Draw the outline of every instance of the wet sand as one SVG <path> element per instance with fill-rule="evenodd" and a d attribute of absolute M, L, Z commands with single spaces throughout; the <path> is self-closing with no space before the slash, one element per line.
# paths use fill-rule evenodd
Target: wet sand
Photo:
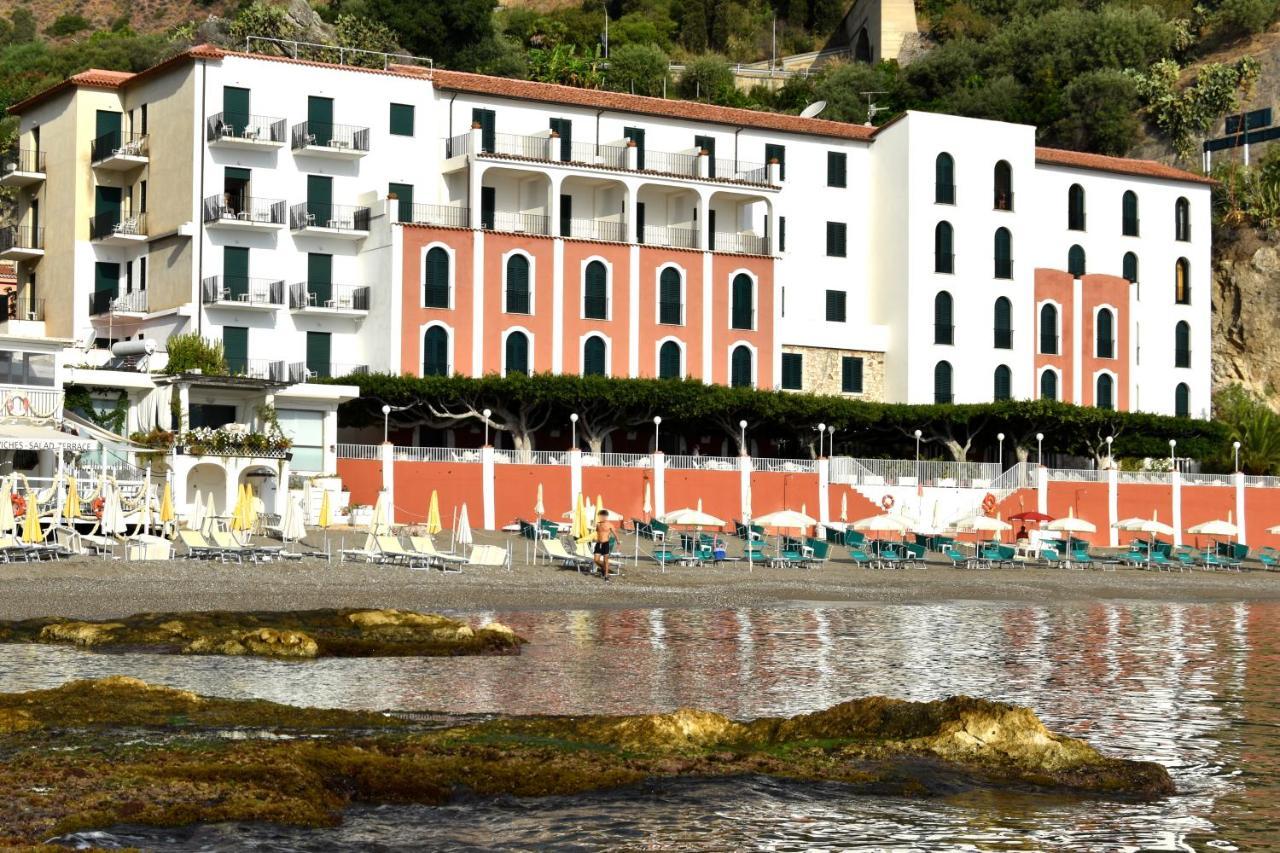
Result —
<path fill-rule="evenodd" d="M 1127 568 L 1113 570 L 1022 567 L 992 570 L 963 570 L 932 561 L 923 569 L 869 570 L 839 559 L 815 569 L 773 568 L 733 561 L 716 566 L 661 568 L 642 554 L 638 565 L 627 559 L 622 577 L 609 582 L 542 562 L 529 564 L 525 539 L 480 534 L 478 541 L 511 544 L 513 569 L 470 569 L 461 574 L 310 558 L 303 561 L 235 564 L 180 559 L 164 562 L 133 562 L 85 557 L 52 562 L 0 564 L 0 620 L 53 615 L 97 619 L 148 611 L 299 609 L 353 607 L 404 608 L 430 612 L 451 611 L 632 608 L 722 608 L 878 602 L 921 603 L 958 600 L 1043 603 L 1130 600 L 1193 602 L 1280 600 L 1280 574 L 1258 570 L 1242 572 L 1156 572 Z M 362 543 L 363 535 L 347 535 L 346 545 Z M 342 538 L 334 534 L 330 539 L 335 551 Z M 635 543 L 628 537 L 624 543 L 631 554 Z"/>

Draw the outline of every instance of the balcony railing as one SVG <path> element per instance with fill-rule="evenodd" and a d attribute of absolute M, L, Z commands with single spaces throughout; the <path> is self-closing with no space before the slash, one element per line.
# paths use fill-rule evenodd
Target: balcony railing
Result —
<path fill-rule="evenodd" d="M 226 364 L 230 375 L 281 382 L 288 381 L 288 375 L 286 362 L 279 360 L 253 359 L 238 357 L 226 357 Z"/>
<path fill-rule="evenodd" d="M 608 301 L 607 297 L 597 297 L 585 296 L 583 304 L 583 314 L 585 319 L 589 319 L 604 320 L 608 319 Z"/>
<path fill-rule="evenodd" d="M 9 417 L 39 420 L 59 419 L 63 410 L 64 394 L 62 388 L 36 388 L 24 385 L 6 385 L 0 385 L 0 411 Z"/>
<path fill-rule="evenodd" d="M 368 152 L 371 133 L 367 127 L 305 122 L 294 124 L 292 131 L 292 149 L 297 150 L 309 147 L 318 147 Z"/>
<path fill-rule="evenodd" d="M 713 251 L 744 254 L 765 255 L 769 253 L 768 237 L 748 233 L 712 232 L 710 236 L 711 245 L 707 248 Z"/>
<path fill-rule="evenodd" d="M 146 213 L 140 213 L 128 215 L 117 212 L 100 214 L 90 218 L 89 224 L 91 239 L 100 240 L 119 235 L 124 236 L 146 236 Z"/>
<path fill-rule="evenodd" d="M 283 305 L 285 286 L 284 281 L 253 277 L 216 275 L 205 277 L 202 282 L 202 300 L 204 304 L 227 303 L 243 303 L 249 305 Z"/>
<path fill-rule="evenodd" d="M 143 157 L 147 156 L 147 135 L 139 133 L 128 133 L 121 131 L 115 131 L 98 137 L 91 142 L 91 163 L 97 163 L 114 156 L 120 156 Z"/>
<path fill-rule="evenodd" d="M 470 211 L 468 207 L 460 206 L 425 204 L 413 204 L 410 211 L 411 223 L 467 228 L 470 224 Z"/>
<path fill-rule="evenodd" d="M 368 232 L 370 223 L 370 208 L 361 206 L 339 205 L 314 202 L 305 202 L 290 206 L 290 227 L 292 231 L 308 227 L 326 228 L 344 231 L 353 231 Z"/>
<path fill-rule="evenodd" d="M 619 221 L 610 221 L 595 219 L 575 219 L 562 223 L 561 236 L 580 239 L 586 239 L 613 242 L 624 242 L 626 238 L 626 223 Z M 568 225 L 567 230 L 562 226 Z"/>
<path fill-rule="evenodd" d="M 545 236 L 550 235 L 550 218 L 546 216 L 535 214 L 513 213 L 501 211 L 482 211 L 481 218 L 481 227 L 487 230 L 516 233 L 525 233 Z"/>
<path fill-rule="evenodd" d="M 13 249 L 44 250 L 44 227 L 14 226 L 0 230 L 0 253 Z"/>
<path fill-rule="evenodd" d="M 626 147 L 618 145 L 599 145 L 592 143 L 571 143 L 571 158 L 576 163 L 599 166 L 604 168 L 625 169 L 627 160 L 626 155 Z"/>
<path fill-rule="evenodd" d="M 41 321 L 45 319 L 45 300 L 41 298 L 19 297 L 11 293 L 2 293 L 0 297 L 0 322 L 7 320 L 34 321 Z"/>
<path fill-rule="evenodd" d="M 646 225 L 643 230 L 641 242 L 646 244 L 682 248 L 698 248 L 700 244 L 699 229 L 692 228 L 669 226 L 652 226 Z"/>
<path fill-rule="evenodd" d="M 218 112 L 207 119 L 207 140 L 213 142 L 225 139 L 242 140 L 248 142 L 262 142 L 285 143 L 286 119 L 245 114 Z"/>
<path fill-rule="evenodd" d="M 3 168 L 7 171 L 14 171 L 28 173 L 46 173 L 46 157 L 45 152 L 37 149 L 17 148 L 10 151 L 3 156 Z"/>
<path fill-rule="evenodd" d="M 646 149 L 644 153 L 644 171 L 656 172 L 689 177 L 698 177 L 698 165 L 699 155 L 656 151 Z"/>
<path fill-rule="evenodd" d="M 326 284 L 301 282 L 290 285 L 290 308 L 296 310 L 313 309 L 332 309 L 365 311 L 369 310 L 369 287 L 340 284 Z"/>
<path fill-rule="evenodd" d="M 203 204 L 204 222 L 230 221 L 279 225 L 284 225 L 286 202 L 282 200 L 257 198 L 230 193 L 221 193 L 204 198 Z"/>
<path fill-rule="evenodd" d="M 367 375 L 369 371 L 369 365 L 349 363 L 331 363 L 293 362 L 288 365 L 288 381 L 296 383 L 305 382 L 310 379 L 340 377 L 352 375 Z"/>
<path fill-rule="evenodd" d="M 719 180 L 731 180 L 749 184 L 768 185 L 768 165 L 722 158 L 712 159 L 709 165 L 709 177 Z"/>
<path fill-rule="evenodd" d="M 89 294 L 89 315 L 99 315 L 109 313 L 147 313 L 147 296 L 146 291 L 136 291 L 119 296 L 111 291 L 100 291 Z"/>

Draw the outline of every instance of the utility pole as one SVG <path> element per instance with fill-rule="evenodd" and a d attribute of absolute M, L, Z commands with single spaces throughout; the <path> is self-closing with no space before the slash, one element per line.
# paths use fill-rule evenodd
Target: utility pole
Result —
<path fill-rule="evenodd" d="M 770 70 L 770 76 L 773 76 L 773 72 L 776 65 L 776 59 L 777 55 L 776 50 L 776 12 L 774 12 L 772 20 L 771 55 Z"/>
<path fill-rule="evenodd" d="M 608 0 L 603 0 L 602 5 L 604 13 L 604 58 L 608 60 L 609 52 L 609 17 Z"/>

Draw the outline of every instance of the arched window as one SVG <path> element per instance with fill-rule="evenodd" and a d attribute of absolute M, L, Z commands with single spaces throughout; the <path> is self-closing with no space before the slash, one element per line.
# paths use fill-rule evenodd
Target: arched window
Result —
<path fill-rule="evenodd" d="M 1175 264 L 1175 303 L 1180 304 L 1190 304 L 1191 300 L 1189 269 L 1189 261 L 1185 258 L 1179 258 Z"/>
<path fill-rule="evenodd" d="M 953 238 L 953 229 L 949 222 L 941 221 L 935 226 L 935 272 L 942 273 L 952 273 L 954 269 Z"/>
<path fill-rule="evenodd" d="M 872 53 L 868 33 L 866 27 L 862 27 L 859 32 L 855 44 L 855 61 L 871 63 L 872 59 Z"/>
<path fill-rule="evenodd" d="M 754 284 L 750 276 L 744 273 L 740 273 L 733 278 L 731 289 L 732 300 L 731 317 L 731 328 L 749 330 L 754 328 L 754 311 L 753 307 L 754 297 Z"/>
<path fill-rule="evenodd" d="M 1007 228 L 1001 227 L 994 232 L 994 277 L 998 279 L 1012 279 L 1011 233 Z"/>
<path fill-rule="evenodd" d="M 1057 307 L 1052 304 L 1043 304 L 1040 313 L 1040 354 L 1059 354 L 1058 313 Z"/>
<path fill-rule="evenodd" d="M 1013 192 L 1011 166 L 1007 161 L 1001 160 L 996 163 L 994 169 L 994 210 L 1013 211 Z"/>
<path fill-rule="evenodd" d="M 1191 332 L 1189 324 L 1184 321 L 1179 321 L 1175 327 L 1175 368 L 1189 368 L 1191 364 Z"/>
<path fill-rule="evenodd" d="M 994 372 L 994 384 L 993 399 L 996 401 L 1003 401 L 1011 399 L 1012 394 L 1011 389 L 1012 382 L 1011 371 L 1009 367 L 1005 365 L 998 365 Z"/>
<path fill-rule="evenodd" d="M 441 326 L 431 326 L 424 334 L 423 351 L 424 355 L 423 370 L 423 376 L 446 376 L 450 374 L 449 355 L 449 332 Z"/>
<path fill-rule="evenodd" d="M 1068 190 L 1068 230 L 1085 230 L 1085 192 L 1082 186 L 1074 183 Z"/>
<path fill-rule="evenodd" d="M 1138 280 L 1138 258 L 1135 252 L 1126 252 L 1123 258 L 1122 269 L 1122 274 L 1125 279 L 1131 283 L 1136 283 Z"/>
<path fill-rule="evenodd" d="M 587 264 L 584 275 L 584 296 L 583 315 L 585 319 L 608 320 L 608 278 L 606 266 L 601 261 L 593 260 Z"/>
<path fill-rule="evenodd" d="M 682 360 L 682 354 L 679 344 L 674 341 L 665 341 L 659 349 L 659 378 L 666 379 L 678 379 L 683 377 Z"/>
<path fill-rule="evenodd" d="M 954 159 L 949 153 L 943 152 L 938 155 L 935 162 L 935 203 L 944 204 L 955 204 L 954 164 Z"/>
<path fill-rule="evenodd" d="M 1068 270 L 1074 277 L 1079 278 L 1083 276 L 1086 272 L 1086 259 L 1084 249 L 1078 245 L 1074 245 L 1070 247 L 1068 255 Z"/>
<path fill-rule="evenodd" d="M 506 269 L 507 275 L 506 280 L 505 311 L 509 313 L 532 314 L 529 274 L 529 261 L 527 257 L 521 254 L 513 254 L 507 260 Z"/>
<path fill-rule="evenodd" d="M 529 342 L 528 337 L 524 332 L 514 331 L 507 335 L 505 347 L 505 369 L 506 375 L 518 374 L 529 375 Z"/>
<path fill-rule="evenodd" d="M 947 404 L 953 402 L 953 369 L 949 361 L 940 361 L 935 365 L 934 378 L 934 402 L 938 404 Z"/>
<path fill-rule="evenodd" d="M 675 267 L 667 267 L 660 273 L 659 292 L 659 323 L 671 325 L 681 325 L 683 320 L 682 289 L 682 282 L 680 273 Z"/>
<path fill-rule="evenodd" d="M 1189 386 L 1185 383 L 1179 383 L 1175 389 L 1175 416 L 1180 417 L 1190 417 L 1190 411 Z"/>
<path fill-rule="evenodd" d="M 450 305 L 450 260 L 448 252 L 442 247 L 436 246 L 427 251 L 425 261 L 423 303 L 423 307 L 448 309 Z"/>
<path fill-rule="evenodd" d="M 1175 239 L 1179 241 L 1189 241 L 1191 238 L 1191 233 L 1189 203 L 1185 197 L 1179 197 L 1175 204 Z"/>
<path fill-rule="evenodd" d="M 935 327 L 934 344 L 950 345 L 954 343 L 953 305 L 953 299 L 948 291 L 940 291 L 935 298 Z"/>
<path fill-rule="evenodd" d="M 1105 409 L 1109 410 L 1114 408 L 1114 381 L 1110 374 L 1103 373 L 1098 376 L 1096 383 L 1095 406 L 1100 409 Z"/>
<path fill-rule="evenodd" d="M 1007 297 L 998 297 L 994 304 L 994 347 L 1000 349 L 1012 349 L 1011 302 Z"/>
<path fill-rule="evenodd" d="M 1058 396 L 1058 377 L 1056 371 L 1050 369 L 1046 369 L 1041 373 L 1040 382 L 1040 398 L 1047 400 L 1057 400 Z"/>
<path fill-rule="evenodd" d="M 753 387 L 753 353 L 747 345 L 737 345 L 731 355 L 731 367 L 730 386 L 735 387 Z"/>
<path fill-rule="evenodd" d="M 1131 190 L 1125 192 L 1122 199 L 1122 236 L 1139 236 L 1138 196 Z"/>
<path fill-rule="evenodd" d="M 604 339 L 597 335 L 592 335 L 585 340 L 583 347 L 583 363 L 582 374 L 586 376 L 606 376 L 606 345 Z"/>
<path fill-rule="evenodd" d="M 1099 358 L 1115 358 L 1114 329 L 1114 314 L 1110 309 L 1102 308 L 1097 313 L 1095 323 L 1095 355 Z"/>

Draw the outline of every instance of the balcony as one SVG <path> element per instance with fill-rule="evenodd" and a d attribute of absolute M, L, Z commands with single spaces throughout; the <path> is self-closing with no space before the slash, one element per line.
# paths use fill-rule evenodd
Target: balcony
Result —
<path fill-rule="evenodd" d="M 243 114 L 229 114 L 220 112 L 208 118 L 206 124 L 206 137 L 210 148 L 249 150 L 268 150 L 282 148 L 285 143 L 286 123 L 285 119 Z"/>
<path fill-rule="evenodd" d="M 359 318 L 368 315 L 370 288 L 366 286 L 309 283 L 301 282 L 290 285 L 289 304 L 290 310 L 298 313 L 339 317 Z"/>
<path fill-rule="evenodd" d="M 769 255 L 769 238 L 748 232 L 711 232 L 709 250 L 719 252 L 758 255 Z"/>
<path fill-rule="evenodd" d="M 45 152 L 32 149 L 14 149 L 3 157 L 3 171 L 0 175 L 0 187 L 21 187 L 36 184 L 45 180 Z"/>
<path fill-rule="evenodd" d="M 696 249 L 700 247 L 699 230 L 694 228 L 671 226 L 650 226 L 646 225 L 643 230 L 642 240 L 638 241 L 644 244 L 668 247 Z"/>
<path fill-rule="evenodd" d="M 0 384 L 0 416 L 13 419 L 41 421 L 58 420 L 62 415 L 65 394 L 61 388 L 40 388 L 24 385 Z"/>
<path fill-rule="evenodd" d="M 265 278 L 254 278 L 238 276 L 208 276 L 202 280 L 202 301 L 204 305 L 246 310 L 270 312 L 282 308 L 284 304 L 285 281 Z"/>
<path fill-rule="evenodd" d="M 234 357 L 227 357 L 226 362 L 229 374 L 235 376 L 279 382 L 289 381 L 287 362 L 281 360 L 254 359 Z"/>
<path fill-rule="evenodd" d="M 40 298 L 19 297 L 11 293 L 0 293 L 0 322 L 13 321 L 38 322 L 45 320 L 45 300 Z"/>
<path fill-rule="evenodd" d="M 285 223 L 286 202 L 282 200 L 253 198 L 232 193 L 225 193 L 206 197 L 203 202 L 203 218 L 208 227 L 244 231 L 272 231 L 282 229 Z"/>
<path fill-rule="evenodd" d="M 136 291 L 122 295 L 118 295 L 111 291 L 100 291 L 89 294 L 89 315 L 94 316 L 141 316 L 147 314 L 147 291 Z"/>
<path fill-rule="evenodd" d="M 506 211 L 481 211 L 481 228 L 492 231 L 512 233 L 524 233 L 545 236 L 550 236 L 550 218 L 545 215 L 504 212 Z"/>
<path fill-rule="evenodd" d="M 117 212 L 100 214 L 90 219 L 89 224 L 91 240 L 110 245 L 134 245 L 148 241 L 146 225 L 146 214 L 124 215 Z"/>
<path fill-rule="evenodd" d="M 288 381 L 295 383 L 305 382 L 311 379 L 341 377 L 355 375 L 366 375 L 370 372 L 368 365 L 351 363 L 334 363 L 320 364 L 304 362 L 293 362 L 288 365 Z"/>
<path fill-rule="evenodd" d="M 370 132 L 368 128 L 364 127 L 302 122 L 293 126 L 292 133 L 292 148 L 295 153 L 340 160 L 357 160 L 369 153 Z"/>
<path fill-rule="evenodd" d="M 148 138 L 146 134 L 126 133 L 117 131 L 95 138 L 91 144 L 91 164 L 93 168 L 105 171 L 126 171 L 138 168 L 148 163 Z"/>
<path fill-rule="evenodd" d="M 27 260 L 41 257 L 45 254 L 44 245 L 44 227 L 14 226 L 0 231 L 0 259 L 9 260 Z"/>
<path fill-rule="evenodd" d="M 612 242 L 625 242 L 627 238 L 627 232 L 626 223 L 622 221 L 611 221 L 595 219 L 569 219 L 567 229 L 562 227 L 560 236 L 572 238 Z"/>
<path fill-rule="evenodd" d="M 312 202 L 305 202 L 290 206 L 290 230 L 300 234 L 330 237 L 351 240 L 359 240 L 368 236 L 370 224 L 370 209 L 366 207 L 345 205 L 336 205 Z"/>
<path fill-rule="evenodd" d="M 409 222 L 446 227 L 470 228 L 470 208 L 462 206 L 423 204 L 415 204 L 411 206 Z"/>

